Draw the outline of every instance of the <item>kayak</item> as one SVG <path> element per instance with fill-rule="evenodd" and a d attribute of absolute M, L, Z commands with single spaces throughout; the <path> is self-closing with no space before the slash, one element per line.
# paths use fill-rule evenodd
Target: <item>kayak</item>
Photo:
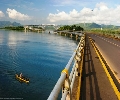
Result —
<path fill-rule="evenodd" d="M 29 83 L 29 79 L 22 77 L 22 79 L 19 75 L 15 74 L 17 80 L 18 79 L 20 81 L 27 83 Z"/>

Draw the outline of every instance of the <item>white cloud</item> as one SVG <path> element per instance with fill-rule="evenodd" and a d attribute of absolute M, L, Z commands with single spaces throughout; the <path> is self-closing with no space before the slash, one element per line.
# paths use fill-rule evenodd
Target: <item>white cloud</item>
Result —
<path fill-rule="evenodd" d="M 57 11 L 58 12 L 59 12 L 58 8 Z"/>
<path fill-rule="evenodd" d="M 70 11 L 69 15 L 73 18 L 78 18 L 79 16 L 78 10 L 77 12 L 74 8 L 72 11 Z"/>
<path fill-rule="evenodd" d="M 61 0 L 61 3 L 64 5 L 69 5 L 74 4 L 78 1 L 76 0 Z"/>
<path fill-rule="evenodd" d="M 53 2 L 56 4 L 53 6 L 68 6 L 73 5 L 71 6 L 76 5 L 78 6 L 79 5 L 83 5 L 80 0 L 54 0 Z M 85 3 L 84 4 L 87 2 L 83 0 L 81 1 Z"/>
<path fill-rule="evenodd" d="M 93 2 L 94 3 L 99 1 L 101 0 L 94 1 L 96 0 L 50 0 L 54 3 L 53 4 L 52 6 L 59 7 L 67 7 L 65 6 L 71 7 L 79 7 L 79 8 L 87 6 L 91 4 L 91 6 Z M 78 6 L 76 6 L 76 5 L 77 5 Z"/>
<path fill-rule="evenodd" d="M 103 9 L 103 11 L 109 9 L 105 3 L 101 2 L 99 3 L 97 3 L 96 6 L 98 8 L 102 11 Z"/>
<path fill-rule="evenodd" d="M 76 1 L 72 0 L 54 0 L 54 2 L 61 5 L 66 5 L 71 4 Z"/>
<path fill-rule="evenodd" d="M 63 11 L 61 12 L 57 13 L 59 14 L 54 14 L 50 13 L 48 19 L 49 20 L 51 21 L 49 22 L 54 22 L 58 21 L 69 20 L 70 18 L 70 16 L 66 13 Z"/>
<path fill-rule="evenodd" d="M 60 11 L 55 14 L 50 13 L 48 17 L 48 20 L 51 22 L 59 22 L 64 20 L 65 24 L 66 23 L 70 22 L 68 23 L 75 22 L 73 23 L 88 22 L 94 22 L 100 24 L 117 24 L 119 23 L 120 25 L 120 12 L 119 14 L 120 9 L 120 5 L 116 6 L 118 7 L 112 8 L 108 7 L 107 4 L 106 4 L 102 2 L 99 3 L 98 2 L 93 10 L 90 8 L 83 8 L 82 10 L 78 11 L 77 11 L 74 9 L 71 11 L 67 13 L 63 11 L 60 12 Z"/>
<path fill-rule="evenodd" d="M 5 16 L 3 12 L 1 10 L 0 12 L 0 17 L 4 17 Z"/>
<path fill-rule="evenodd" d="M 32 18 L 30 16 L 23 14 L 19 12 L 14 9 L 9 9 L 8 7 L 7 11 L 6 11 L 9 17 L 9 18 L 19 20 L 30 20 Z"/>

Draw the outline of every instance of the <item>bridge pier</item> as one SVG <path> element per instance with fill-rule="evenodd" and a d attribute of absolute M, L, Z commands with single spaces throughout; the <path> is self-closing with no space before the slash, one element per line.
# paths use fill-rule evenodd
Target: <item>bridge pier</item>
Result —
<path fill-rule="evenodd" d="M 76 40 L 78 37 L 78 35 L 76 35 Z"/>
<path fill-rule="evenodd" d="M 72 39 L 72 34 L 70 36 Z"/>
<path fill-rule="evenodd" d="M 61 36 L 61 31 L 60 34 Z"/>
<path fill-rule="evenodd" d="M 24 26 L 24 31 L 27 32 L 28 30 L 28 26 Z"/>
<path fill-rule="evenodd" d="M 26 32 L 26 27 L 24 31 Z"/>
<path fill-rule="evenodd" d="M 66 32 L 65 35 L 66 37 Z"/>

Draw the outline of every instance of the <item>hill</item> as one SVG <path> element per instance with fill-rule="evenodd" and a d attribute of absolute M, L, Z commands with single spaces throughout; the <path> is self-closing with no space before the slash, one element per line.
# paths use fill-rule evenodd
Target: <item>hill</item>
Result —
<path fill-rule="evenodd" d="M 2 28 L 10 26 L 23 26 L 19 23 L 15 22 L 11 23 L 10 21 L 0 21 L 0 28 Z"/>
<path fill-rule="evenodd" d="M 80 26 L 87 29 L 96 28 L 101 28 L 101 25 L 94 23 L 80 23 L 75 25 Z"/>
<path fill-rule="evenodd" d="M 119 29 L 120 27 L 120 26 L 111 25 L 107 25 L 101 24 L 101 25 L 94 23 L 80 23 L 75 25 L 80 26 L 86 29 L 101 28 L 106 29 Z"/>

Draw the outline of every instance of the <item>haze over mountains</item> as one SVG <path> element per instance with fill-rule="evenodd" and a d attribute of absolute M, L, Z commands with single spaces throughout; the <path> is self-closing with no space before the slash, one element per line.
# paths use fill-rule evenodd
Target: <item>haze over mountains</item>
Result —
<path fill-rule="evenodd" d="M 20 23 L 14 22 L 13 23 L 9 21 L 0 21 L 0 28 L 11 26 L 22 26 Z"/>
<path fill-rule="evenodd" d="M 111 25 L 107 25 L 101 24 L 101 25 L 94 23 L 78 23 L 80 24 L 76 24 L 74 25 L 80 26 L 87 29 L 98 28 L 102 28 L 105 29 L 103 28 L 112 29 L 116 29 L 120 28 L 120 26 Z M 2 28 L 10 26 L 24 26 L 21 24 L 16 22 L 4 21 L 0 21 L 0 28 Z"/>
<path fill-rule="evenodd" d="M 84 28 L 88 29 L 97 28 L 110 29 L 116 29 L 120 28 L 120 26 L 110 25 L 101 24 L 101 25 L 94 23 L 80 23 L 75 25 L 78 25 Z"/>

